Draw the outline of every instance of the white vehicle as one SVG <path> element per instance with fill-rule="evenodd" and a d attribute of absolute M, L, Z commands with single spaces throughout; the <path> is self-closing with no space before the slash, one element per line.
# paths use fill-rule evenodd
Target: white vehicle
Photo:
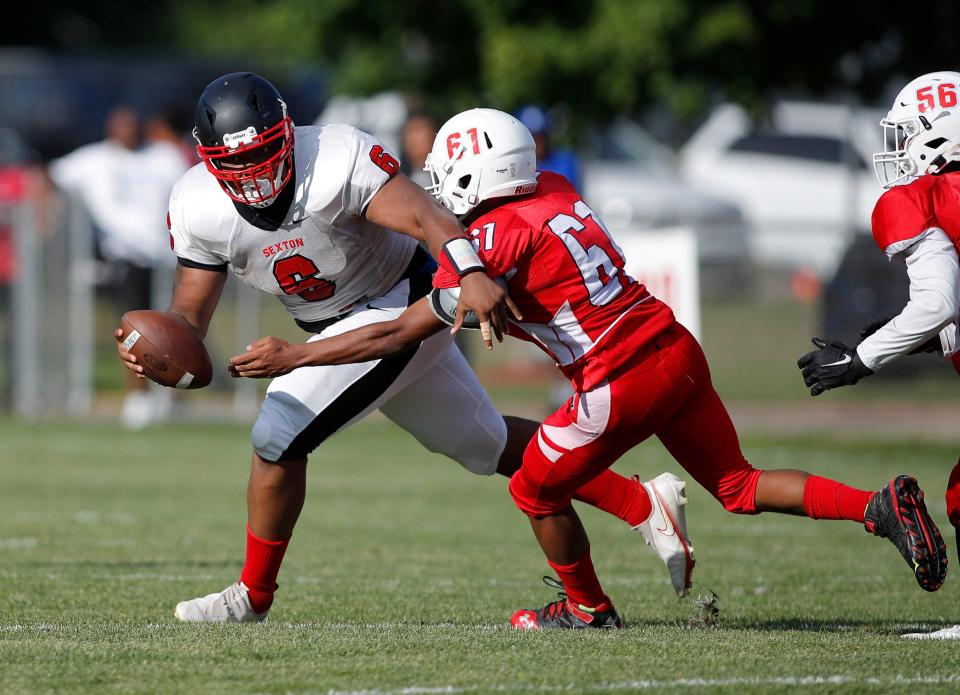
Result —
<path fill-rule="evenodd" d="M 873 172 L 872 154 L 881 150 L 880 113 L 838 105 L 784 101 L 774 107 L 768 127 L 754 122 L 742 107 L 731 105 L 719 107 L 681 150 L 682 175 L 689 182 L 740 206 L 750 225 L 750 258 L 759 264 L 792 269 L 807 269 L 822 278 L 831 277 L 846 247 L 857 233 L 869 231 L 871 211 L 882 191 Z"/>
<path fill-rule="evenodd" d="M 728 291 L 741 287 L 749 259 L 747 225 L 738 205 L 724 200 L 703 188 L 684 182 L 680 177 L 674 154 L 631 120 L 620 118 L 607 129 L 588 132 L 581 162 L 584 196 L 597 211 L 615 234 L 628 234 L 636 231 L 653 232 L 681 227 L 691 229 L 696 235 L 702 280 L 707 290 Z"/>

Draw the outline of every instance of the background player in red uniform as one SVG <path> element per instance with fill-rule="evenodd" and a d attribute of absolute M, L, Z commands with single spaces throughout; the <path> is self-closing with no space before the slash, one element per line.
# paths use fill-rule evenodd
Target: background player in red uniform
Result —
<path fill-rule="evenodd" d="M 731 512 L 751 514 L 769 511 L 862 522 L 875 534 L 888 537 L 896 544 L 925 590 L 941 587 L 946 571 L 945 549 L 914 479 L 902 476 L 875 494 L 796 470 L 764 471 L 751 467 L 744 458 L 732 422 L 712 386 L 708 366 L 697 340 L 675 320 L 671 310 L 625 273 L 623 255 L 599 219 L 565 178 L 544 171 L 536 175 L 533 138 L 517 120 L 499 111 L 478 108 L 455 116 L 439 130 L 427 167 L 436 177 L 431 192 L 467 224 L 482 264 L 474 268 L 504 280 L 524 319 L 510 322 L 509 334 L 535 343 L 550 354 L 575 387 L 576 395 L 544 422 L 526 448 L 520 470 L 511 478 L 510 491 L 518 507 L 527 514 L 550 565 L 560 578 L 566 594 L 540 609 L 516 611 L 511 622 L 518 629 L 621 627 L 622 622 L 594 572 L 585 531 L 570 502 L 576 489 L 594 480 L 628 450 L 655 433 L 681 465 Z M 452 323 L 456 286 L 466 270 L 461 259 L 453 258 L 434 275 L 434 292 L 400 317 L 300 347 L 270 337 L 232 362 L 239 376 L 272 376 L 298 365 L 363 361 L 404 349 Z M 923 537 L 907 533 L 911 525 L 928 529 Z"/>
<path fill-rule="evenodd" d="M 957 318 L 960 289 L 960 265 L 958 261 L 960 234 L 960 73 L 944 71 L 924 75 L 908 83 L 899 93 L 885 119 L 880 122 L 885 134 L 885 151 L 874 155 L 875 170 L 882 186 L 888 189 L 877 203 L 872 216 L 872 229 L 876 243 L 891 261 L 906 263 L 910 286 L 910 300 L 897 317 L 878 320 L 862 330 L 863 341 L 856 347 L 815 338 L 818 349 L 801 357 L 798 364 L 813 397 L 833 388 L 854 384 L 904 355 L 932 351 L 951 359 L 955 368 L 960 373 L 960 355 L 957 351 Z M 951 524 L 960 531 L 960 462 L 950 475 L 946 497 L 948 514 Z M 960 624 L 929 635 L 941 639 L 960 639 Z"/>

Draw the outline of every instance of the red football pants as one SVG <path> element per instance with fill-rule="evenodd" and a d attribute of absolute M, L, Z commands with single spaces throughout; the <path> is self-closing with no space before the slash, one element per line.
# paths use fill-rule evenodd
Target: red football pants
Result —
<path fill-rule="evenodd" d="M 696 339 L 680 324 L 675 324 L 638 352 L 634 367 L 586 392 L 576 394 L 560 409 L 546 419 L 526 449 L 521 469 L 511 478 L 510 491 L 517 506 L 530 517 L 542 517 L 560 512 L 570 505 L 574 491 L 614 463 L 625 452 L 655 434 L 681 466 L 732 513 L 756 514 L 754 495 L 761 471 L 750 466 L 741 452 L 737 435 L 727 412 L 712 385 L 707 361 Z"/>

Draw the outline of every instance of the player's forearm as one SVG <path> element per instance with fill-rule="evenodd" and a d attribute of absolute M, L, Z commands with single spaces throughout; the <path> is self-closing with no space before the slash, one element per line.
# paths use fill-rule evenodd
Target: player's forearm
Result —
<path fill-rule="evenodd" d="M 178 265 L 175 272 L 173 295 L 167 311 L 181 317 L 195 329 L 199 338 L 204 339 L 226 282 L 226 273 L 196 269 Z"/>
<path fill-rule="evenodd" d="M 418 307 L 420 311 L 408 310 L 409 317 L 405 314 L 394 320 L 369 324 L 342 334 L 318 340 L 299 346 L 301 356 L 297 366 L 313 366 L 360 363 L 383 358 L 409 350 L 442 328 L 443 324 L 436 320 L 431 314 L 428 319 L 421 314 L 422 308 Z M 424 320 L 417 320 L 419 314 Z"/>
<path fill-rule="evenodd" d="M 368 325 L 343 334 L 306 343 L 297 349 L 302 353 L 297 366 L 316 366 L 360 363 L 383 358 L 403 351 L 414 343 L 386 327 L 385 322 Z"/>
<path fill-rule="evenodd" d="M 938 336 L 941 331 L 956 321 L 960 288 L 960 269 L 955 249 L 949 240 L 941 233 L 922 241 L 907 255 L 906 260 L 910 284 L 910 300 L 901 313 L 858 346 L 857 352 L 864 364 L 873 371 L 879 370 L 902 355 L 907 354 L 930 339 Z"/>

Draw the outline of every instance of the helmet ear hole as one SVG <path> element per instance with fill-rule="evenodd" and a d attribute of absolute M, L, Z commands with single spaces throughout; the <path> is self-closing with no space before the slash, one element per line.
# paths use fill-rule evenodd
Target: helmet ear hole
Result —
<path fill-rule="evenodd" d="M 940 148 L 939 147 L 946 142 L 946 138 L 940 137 L 926 142 L 925 146 L 932 149 Z"/>
<path fill-rule="evenodd" d="M 462 189 L 466 189 L 469 185 L 472 178 L 472 174 L 468 174 L 461 177 L 458 181 L 458 187 Z"/>

